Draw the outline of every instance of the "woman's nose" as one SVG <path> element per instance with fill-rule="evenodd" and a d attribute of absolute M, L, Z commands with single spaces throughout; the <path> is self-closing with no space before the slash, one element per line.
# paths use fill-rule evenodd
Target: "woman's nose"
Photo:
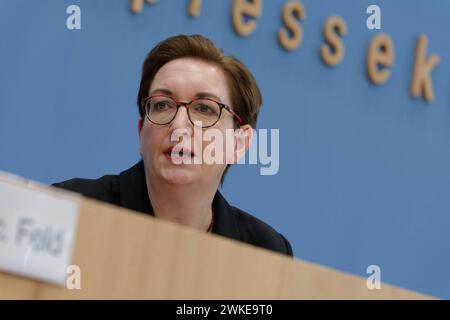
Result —
<path fill-rule="evenodd" d="M 192 125 L 189 119 L 187 107 L 183 105 L 179 107 L 175 117 L 170 125 L 174 128 L 190 128 Z"/>

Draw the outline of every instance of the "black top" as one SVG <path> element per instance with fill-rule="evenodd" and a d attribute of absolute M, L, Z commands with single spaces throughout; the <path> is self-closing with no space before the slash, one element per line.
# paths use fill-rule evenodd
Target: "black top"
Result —
<path fill-rule="evenodd" d="M 54 184 L 54 186 L 80 193 L 85 196 L 144 213 L 155 216 L 149 198 L 147 188 L 143 160 L 127 170 L 122 172 L 118 175 L 106 175 L 96 180 L 75 178 L 62 182 Z M 274 251 L 292 256 L 293 254 L 291 246 L 285 237 L 268 225 L 255 217 L 239 209 L 229 205 L 222 195 L 217 191 L 213 200 L 214 222 L 212 233 L 224 236 L 239 241 Z"/>

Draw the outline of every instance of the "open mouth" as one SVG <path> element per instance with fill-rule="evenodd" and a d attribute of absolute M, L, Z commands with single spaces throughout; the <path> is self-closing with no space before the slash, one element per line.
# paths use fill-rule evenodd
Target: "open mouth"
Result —
<path fill-rule="evenodd" d="M 188 148 L 176 147 L 169 147 L 164 151 L 164 155 L 169 159 L 178 158 L 194 158 L 195 154 L 189 149 Z"/>

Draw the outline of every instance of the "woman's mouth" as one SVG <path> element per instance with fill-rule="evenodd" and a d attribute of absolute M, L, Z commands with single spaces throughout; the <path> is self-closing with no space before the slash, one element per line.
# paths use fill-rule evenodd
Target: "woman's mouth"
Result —
<path fill-rule="evenodd" d="M 168 160 L 179 162 L 184 160 L 188 160 L 189 161 L 195 157 L 195 154 L 188 148 L 174 146 L 168 148 L 163 152 L 165 156 Z"/>

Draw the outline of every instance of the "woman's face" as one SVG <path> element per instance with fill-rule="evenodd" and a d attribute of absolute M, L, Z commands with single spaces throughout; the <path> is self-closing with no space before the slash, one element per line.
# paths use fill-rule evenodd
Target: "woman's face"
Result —
<path fill-rule="evenodd" d="M 162 179 L 171 184 L 209 183 L 213 182 L 218 184 L 231 155 L 223 154 L 223 160 L 219 164 L 204 161 L 205 150 L 210 143 L 221 143 L 216 150 L 225 150 L 222 146 L 225 141 L 226 129 L 233 129 L 233 116 L 223 109 L 220 119 L 213 127 L 204 129 L 196 127 L 194 132 L 194 127 L 190 121 L 185 107 L 180 107 L 173 121 L 166 125 L 158 125 L 151 122 L 145 117 L 143 123 L 138 125 L 140 140 L 140 151 L 143 158 L 147 173 L 152 178 Z M 148 96 L 159 94 L 167 95 L 177 101 L 188 102 L 200 96 L 207 96 L 232 108 L 226 77 L 223 70 L 214 64 L 192 58 L 181 58 L 171 61 L 166 64 L 157 72 L 149 89 Z M 184 156 L 191 163 L 180 163 L 180 158 L 172 157 L 169 149 L 176 145 L 180 146 L 183 140 Z M 220 131 L 223 137 L 223 141 L 204 141 L 205 134 L 212 129 L 216 133 Z M 193 151 L 193 155 L 188 153 Z"/>

